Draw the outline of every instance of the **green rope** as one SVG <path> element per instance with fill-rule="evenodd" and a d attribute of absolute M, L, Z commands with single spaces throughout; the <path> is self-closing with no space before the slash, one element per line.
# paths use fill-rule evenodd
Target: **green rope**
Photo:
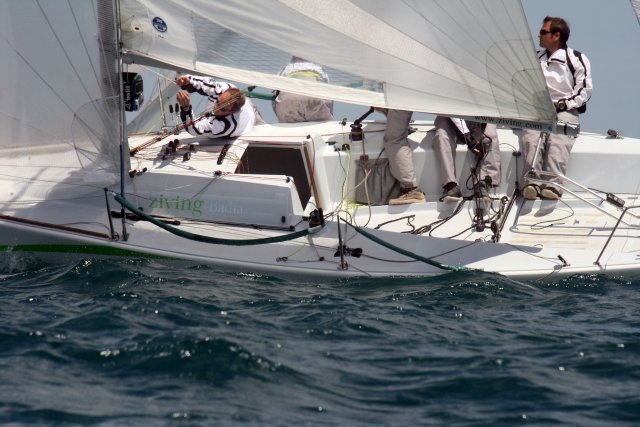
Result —
<path fill-rule="evenodd" d="M 285 235 L 274 237 L 242 240 L 217 238 L 208 236 L 200 235 L 185 231 L 164 223 L 133 206 L 130 202 L 120 195 L 116 193 L 111 193 L 117 202 L 139 216 L 147 220 L 163 229 L 181 237 L 196 241 L 215 244 L 237 246 L 242 246 L 257 245 L 281 242 L 291 240 L 308 235 L 309 233 L 308 229 L 303 230 Z"/>
<path fill-rule="evenodd" d="M 351 226 L 359 233 L 369 239 L 389 249 L 406 256 L 423 262 L 442 269 L 452 271 L 468 271 L 469 269 L 463 266 L 453 266 L 441 263 L 408 251 L 394 245 L 381 239 L 359 227 L 356 227 L 349 224 Z"/>
<path fill-rule="evenodd" d="M 242 240 L 216 238 L 208 236 L 200 235 L 178 229 L 159 220 L 137 208 L 119 194 L 113 192 L 111 193 L 117 202 L 135 214 L 145 219 L 159 227 L 173 234 L 192 240 L 208 243 L 237 246 L 244 246 L 265 244 L 281 242 L 291 240 L 308 235 L 310 231 L 307 229 L 281 236 L 266 238 Z M 421 256 L 403 249 L 381 239 L 360 228 L 347 223 L 352 227 L 360 234 L 373 241 L 389 249 L 406 256 L 445 270 L 454 271 L 468 271 L 468 267 L 447 265 Z"/>

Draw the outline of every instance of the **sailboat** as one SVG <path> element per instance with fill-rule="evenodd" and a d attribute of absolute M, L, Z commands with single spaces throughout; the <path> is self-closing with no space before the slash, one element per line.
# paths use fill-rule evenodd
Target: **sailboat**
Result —
<path fill-rule="evenodd" d="M 16 268 L 16 260 L 28 257 L 49 262 L 94 258 L 139 258 L 184 265 L 209 265 L 220 270 L 308 280 L 357 277 L 432 276 L 454 271 L 487 271 L 518 279 L 536 279 L 588 273 L 633 274 L 640 270 L 640 222 L 637 200 L 640 188 L 626 178 L 636 171 L 640 140 L 582 132 L 575 143 L 562 200 L 525 200 L 517 190 L 523 173 L 517 133 L 522 128 L 549 131 L 558 126 L 521 3 L 515 0 L 386 1 L 378 0 L 284 0 L 167 2 L 161 0 L 1 1 L 0 36 L 3 105 L 0 121 L 0 246 L 4 268 Z M 369 203 L 377 178 L 361 165 L 386 158 L 382 148 L 385 120 L 368 120 L 369 107 L 390 108 L 472 119 L 497 124 L 501 148 L 502 180 L 492 193 L 490 205 L 480 206 L 467 188 L 459 204 L 443 204 L 432 147 L 433 122 L 414 120 L 410 140 L 420 187 L 426 194 L 426 203 L 393 206 Z M 365 106 L 360 117 L 330 122 L 257 125 L 251 133 L 232 139 L 196 138 L 183 131 L 170 108 L 169 84 L 157 84 L 166 92 L 142 98 L 135 66 L 150 70 L 162 69 L 158 82 L 186 73 Z M 324 65 L 331 75 L 330 83 L 287 78 L 277 74 L 292 55 Z M 460 183 L 467 181 L 473 159 L 463 146 L 455 155 Z M 132 128 L 125 109 L 144 109 L 144 119 Z M 156 128 L 144 130 L 154 108 L 162 119 Z"/>

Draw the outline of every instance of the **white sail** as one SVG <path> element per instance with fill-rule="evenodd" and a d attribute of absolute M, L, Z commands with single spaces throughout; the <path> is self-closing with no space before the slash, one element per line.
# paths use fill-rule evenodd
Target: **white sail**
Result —
<path fill-rule="evenodd" d="M 555 115 L 535 53 L 535 49 L 520 2 L 515 0 L 463 0 L 452 2 L 429 0 L 386 1 L 382 0 L 269 0 L 212 2 L 203 0 L 184 2 L 166 2 L 159 0 L 124 0 L 122 8 L 123 43 L 132 61 L 167 64 L 177 68 L 245 83 L 352 103 L 417 111 L 453 116 L 499 117 L 519 121 L 548 124 L 554 121 Z M 288 79 L 276 75 L 293 54 L 342 72 L 338 78 L 331 73 L 331 84 Z"/>
<path fill-rule="evenodd" d="M 640 24 L 640 0 L 630 0 L 631 4 L 632 7 L 639 22 Z"/>
<path fill-rule="evenodd" d="M 62 197 L 71 197 L 75 194 L 93 190 L 96 185 L 110 184 L 117 181 L 120 161 L 118 150 L 121 115 L 120 89 L 116 71 L 115 27 L 113 23 L 114 7 L 108 2 L 68 1 L 19 2 L 4 0 L 0 2 L 0 91 L 2 98 L 0 109 L 0 145 L 4 154 L 0 162 L 14 166 L 11 184 L 2 188 L 8 192 L 2 200 L 18 198 L 24 201 L 42 199 L 58 189 Z M 40 164 L 34 158 L 47 159 Z M 36 152 L 47 156 L 30 156 Z"/>
<path fill-rule="evenodd" d="M 236 139 L 197 137 L 172 126 L 175 116 L 153 120 L 152 110 L 168 107 L 175 99 L 175 72 L 192 71 L 244 83 L 351 102 L 459 116 L 500 117 L 513 128 L 524 122 L 543 127 L 555 117 L 520 3 L 516 0 L 253 0 L 249 1 L 89 0 L 0 0 L 0 88 L 3 100 L 0 111 L 0 260 L 11 267 L 20 251 L 53 262 L 98 257 L 140 257 L 183 266 L 208 265 L 221 270 L 325 281 L 330 278 L 428 276 L 466 268 L 498 273 L 521 280 L 573 274 L 639 274 L 640 218 L 632 209 L 637 204 L 639 184 L 633 178 L 640 155 L 639 140 L 584 133 L 575 141 L 564 181 L 548 181 L 547 173 L 531 170 L 530 180 L 563 189 L 562 200 L 525 200 L 518 190 L 524 171 L 522 156 L 513 155 L 520 143 L 517 132 L 500 127 L 496 155 L 502 174 L 489 182 L 480 175 L 477 156 L 462 146 L 452 152 L 462 198 L 454 205 L 442 200 L 441 161 L 432 122 L 416 120 L 408 137 L 418 185 L 426 200 L 406 207 L 391 203 L 380 181 L 394 181 L 386 174 L 385 123 L 368 120 L 361 130 L 342 121 L 265 124 Z M 145 103 L 130 128 L 144 133 L 125 136 L 123 95 L 141 81 L 127 73 L 128 86 L 122 87 L 120 72 L 151 72 L 160 92 L 145 91 Z M 330 76 L 331 84 L 276 75 L 293 54 L 323 65 Z M 133 63 L 162 66 L 164 72 L 122 63 L 121 46 Z M 166 126 L 163 132 L 146 134 L 146 129 Z M 124 30 L 122 45 L 118 36 L 121 25 Z"/>

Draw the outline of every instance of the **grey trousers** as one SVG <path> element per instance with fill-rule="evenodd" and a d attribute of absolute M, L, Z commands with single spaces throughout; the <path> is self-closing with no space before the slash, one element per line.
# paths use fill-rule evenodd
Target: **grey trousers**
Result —
<path fill-rule="evenodd" d="M 334 119 L 332 112 L 333 105 L 333 101 L 320 99 L 284 92 L 280 92 L 273 104 L 275 113 L 280 123 L 292 123 L 314 121 L 328 121 Z"/>
<path fill-rule="evenodd" d="M 437 116 L 434 123 L 436 129 L 433 141 L 433 148 L 436 159 L 440 165 L 440 180 L 443 187 L 448 183 L 452 182 L 459 184 L 456 176 L 455 163 L 455 154 L 459 136 L 458 135 L 457 129 L 451 120 L 445 117 Z M 480 161 L 478 179 L 484 181 L 486 176 L 490 177 L 494 187 L 498 186 L 501 181 L 500 150 L 496 126 L 488 123 L 484 131 L 485 135 L 491 139 L 490 149 L 484 158 Z M 471 163 L 475 166 L 475 160 Z"/>
<path fill-rule="evenodd" d="M 526 175 L 531 169 L 565 175 L 569 163 L 570 153 L 575 141 L 575 137 L 570 137 L 566 135 L 557 133 L 550 133 L 546 144 L 541 144 L 539 153 L 535 165 L 533 163 L 537 145 L 542 133 L 536 131 L 523 129 L 521 133 L 521 148 L 524 155 L 523 184 L 523 188 L 530 183 Z M 575 123 L 579 123 L 578 113 L 572 111 L 567 112 L 562 112 L 558 114 L 558 119 L 564 121 Z M 562 184 L 562 179 L 556 176 L 540 176 L 541 178 Z M 561 188 L 553 187 L 561 194 L 562 194 Z"/>
<path fill-rule="evenodd" d="M 413 113 L 410 111 L 406 111 L 390 109 L 387 114 L 387 123 L 383 139 L 384 148 L 389 159 L 390 172 L 393 176 L 400 184 L 402 188 L 411 188 L 417 186 L 417 182 L 412 157 L 412 150 L 407 140 L 409 125 Z"/>

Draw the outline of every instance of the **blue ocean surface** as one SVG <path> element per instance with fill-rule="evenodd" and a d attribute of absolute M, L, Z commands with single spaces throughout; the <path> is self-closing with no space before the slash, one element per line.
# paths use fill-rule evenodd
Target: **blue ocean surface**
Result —
<path fill-rule="evenodd" d="M 222 274 L 209 267 L 164 266 L 151 261 L 85 261 L 55 266 L 33 265 L 0 276 L 0 424 L 6 426 L 534 426 L 640 426 L 640 279 L 599 275 L 577 276 L 553 281 L 521 283 L 491 274 L 457 272 L 430 279 L 367 279 L 321 283 L 293 282 L 245 274 Z"/>

